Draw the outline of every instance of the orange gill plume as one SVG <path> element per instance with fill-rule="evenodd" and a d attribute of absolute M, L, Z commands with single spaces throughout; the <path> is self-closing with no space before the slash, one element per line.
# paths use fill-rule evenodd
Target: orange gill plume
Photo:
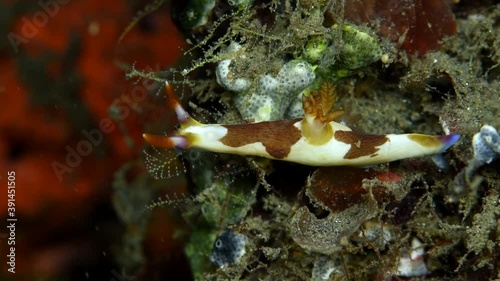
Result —
<path fill-rule="evenodd" d="M 345 113 L 342 109 L 334 109 L 334 105 L 337 98 L 337 89 L 336 85 L 328 81 L 324 81 L 318 90 L 312 92 L 308 95 L 304 95 L 302 100 L 305 116 L 302 122 L 302 128 L 303 134 L 311 144 L 323 144 L 329 141 L 333 134 L 332 127 L 328 125 L 328 123 L 337 119 Z"/>

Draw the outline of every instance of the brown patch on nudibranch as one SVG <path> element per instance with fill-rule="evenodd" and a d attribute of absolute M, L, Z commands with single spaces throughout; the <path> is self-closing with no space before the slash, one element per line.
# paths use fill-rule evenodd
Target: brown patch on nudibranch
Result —
<path fill-rule="evenodd" d="M 411 140 L 425 147 L 439 147 L 443 144 L 439 137 L 432 136 L 420 134 L 409 134 L 408 137 Z"/>
<path fill-rule="evenodd" d="M 233 147 L 239 147 L 253 143 L 261 142 L 271 156 L 277 159 L 282 159 L 288 156 L 292 147 L 302 136 L 301 131 L 293 125 L 300 120 L 296 119 L 294 120 L 287 120 L 264 122 L 249 124 L 227 125 L 222 125 L 228 130 L 226 135 L 219 140 L 225 145 Z"/>
<path fill-rule="evenodd" d="M 352 146 L 343 158 L 346 159 L 355 159 L 364 156 L 368 156 L 376 153 L 379 149 L 378 147 L 384 144 L 389 140 L 387 136 L 381 135 L 371 135 L 355 133 L 351 131 L 335 131 L 334 136 L 336 140 L 346 143 Z"/>

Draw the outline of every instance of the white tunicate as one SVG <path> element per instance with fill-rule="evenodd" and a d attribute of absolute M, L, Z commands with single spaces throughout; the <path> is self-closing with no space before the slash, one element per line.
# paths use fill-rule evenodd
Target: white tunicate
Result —
<path fill-rule="evenodd" d="M 277 120 L 285 118 L 295 118 L 303 116 L 302 103 L 301 99 L 297 99 L 297 96 L 310 84 L 314 81 L 315 76 L 312 67 L 308 63 L 299 61 L 292 61 L 285 64 L 275 78 L 268 74 L 260 77 L 259 82 L 260 86 L 255 93 L 243 93 L 235 97 L 236 104 L 243 118 L 257 122 Z M 294 105 L 292 109 L 289 109 L 292 104 Z"/>
<path fill-rule="evenodd" d="M 304 117 L 304 112 L 302 104 L 302 93 L 299 93 L 296 98 L 290 105 L 287 109 L 285 114 L 285 118 L 290 119 L 300 118 Z"/>
<path fill-rule="evenodd" d="M 484 141 L 484 136 L 481 132 L 474 135 L 473 140 L 474 158 L 473 160 L 481 164 L 482 165 L 491 163 L 496 156 L 496 153 L 488 146 L 487 142 Z"/>
<path fill-rule="evenodd" d="M 275 118 L 274 114 L 274 110 L 276 107 L 276 101 L 271 97 L 256 93 L 250 96 L 246 95 L 241 95 L 236 98 L 236 104 L 242 106 L 239 106 L 240 113 L 244 119 L 251 120 L 254 122 L 258 122 L 267 121 Z M 248 98 L 248 100 L 244 99 Z"/>
<path fill-rule="evenodd" d="M 500 153 L 500 136 L 497 131 L 493 126 L 488 125 L 484 125 L 481 129 L 480 132 L 482 136 L 482 137 L 490 149 L 496 152 L 496 153 Z"/>
<path fill-rule="evenodd" d="M 237 93 L 234 98 L 235 104 L 244 119 L 257 122 L 278 120 L 282 119 L 286 116 L 298 117 L 303 116 L 303 111 L 301 107 L 301 103 L 297 101 L 297 95 L 313 82 L 315 78 L 314 69 L 309 63 L 299 60 L 293 60 L 284 64 L 281 69 L 275 77 L 268 74 L 262 75 L 259 78 L 258 86 L 253 88 L 250 79 L 242 77 L 238 77 L 230 71 L 231 59 L 224 59 L 217 64 L 216 71 L 216 77 L 217 83 L 226 89 Z M 242 49 L 241 45 L 233 41 L 227 48 L 225 52 L 228 53 L 236 52 Z M 256 89 L 250 92 L 249 89 Z"/>
<path fill-rule="evenodd" d="M 272 118 L 264 121 L 276 120 L 284 118 L 287 110 L 296 99 L 297 95 L 301 92 L 314 81 L 315 77 L 314 71 L 312 66 L 306 62 L 294 60 L 285 64 L 277 75 L 275 80 L 277 84 L 272 91 L 261 92 L 260 94 L 272 97 L 272 98 L 277 106 L 273 108 L 273 111 L 270 116 Z M 300 111 L 296 114 L 300 115 L 303 111 Z"/>
<path fill-rule="evenodd" d="M 266 76 L 262 76 L 259 80 L 260 86 L 260 91 L 258 92 L 268 92 L 275 91 L 279 84 L 279 81 L 271 76 L 269 75 L 264 75 Z"/>
<path fill-rule="evenodd" d="M 301 91 L 314 81 L 315 77 L 314 71 L 311 65 L 305 62 L 299 61 L 291 61 L 284 65 L 282 69 L 279 73 L 277 77 L 278 81 L 280 81 L 283 91 L 293 92 L 294 95 Z"/>
<path fill-rule="evenodd" d="M 267 96 L 263 96 L 263 101 L 257 112 L 257 117 L 255 121 L 258 122 L 266 121 L 271 119 L 271 115 L 273 110 L 276 106 L 274 101 L 271 97 Z"/>
<path fill-rule="evenodd" d="M 217 83 L 226 89 L 231 91 L 240 92 L 247 90 L 251 84 L 249 80 L 242 78 L 230 79 L 228 76 L 230 71 L 229 68 L 231 61 L 230 59 L 226 59 L 219 62 L 216 68 L 216 79 Z"/>

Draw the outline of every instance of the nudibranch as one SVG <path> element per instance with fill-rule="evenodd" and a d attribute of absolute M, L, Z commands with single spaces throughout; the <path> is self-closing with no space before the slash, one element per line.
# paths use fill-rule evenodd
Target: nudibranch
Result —
<path fill-rule="evenodd" d="M 165 90 L 168 106 L 175 110 L 180 127 L 174 136 L 165 136 L 149 134 L 143 134 L 144 139 L 151 145 L 168 149 L 179 149 L 198 148 L 213 152 L 235 154 L 249 156 L 259 156 L 271 159 L 293 162 L 313 166 L 363 166 L 388 162 L 402 159 L 442 153 L 461 138 L 458 134 L 443 135 L 403 134 L 373 135 L 355 132 L 348 127 L 334 121 L 344 112 L 340 110 L 333 110 L 333 105 L 335 101 L 335 86 L 328 82 L 324 83 L 316 93 L 303 96 L 304 118 L 295 119 L 231 125 L 217 124 L 202 124 L 191 117 L 182 107 L 170 84 L 166 81 Z"/>

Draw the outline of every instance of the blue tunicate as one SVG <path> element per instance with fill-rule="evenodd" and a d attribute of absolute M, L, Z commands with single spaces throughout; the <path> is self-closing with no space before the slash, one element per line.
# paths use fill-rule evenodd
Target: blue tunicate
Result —
<path fill-rule="evenodd" d="M 226 230 L 220 234 L 215 241 L 211 252 L 210 259 L 214 264 L 220 268 L 236 264 L 239 260 L 245 253 L 245 246 L 248 239 L 247 237 L 243 235 L 229 230 Z"/>

